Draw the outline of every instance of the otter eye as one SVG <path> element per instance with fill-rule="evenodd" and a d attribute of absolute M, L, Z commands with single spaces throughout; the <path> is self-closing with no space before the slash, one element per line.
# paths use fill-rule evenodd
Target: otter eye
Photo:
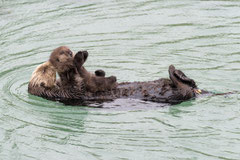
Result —
<path fill-rule="evenodd" d="M 68 52 L 71 57 L 73 56 L 73 55 L 72 51 L 70 51 Z"/>

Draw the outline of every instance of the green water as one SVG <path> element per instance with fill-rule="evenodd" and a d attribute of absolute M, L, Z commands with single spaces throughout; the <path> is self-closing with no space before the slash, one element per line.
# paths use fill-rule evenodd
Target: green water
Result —
<path fill-rule="evenodd" d="M 61 45 L 68 45 L 73 51 L 88 50 L 90 54 L 86 67 L 91 71 L 101 68 L 105 70 L 108 75 L 116 75 L 119 82 L 126 81 L 144 81 L 168 77 L 168 65 L 173 64 L 195 80 L 200 88 L 218 92 L 240 91 L 240 1 L 171 1 L 137 0 L 133 1 L 121 0 L 91 0 L 87 1 L 65 0 L 29 0 L 0 0 L 0 128 L 0 159 L 7 160 L 133 160 L 137 159 L 162 160 L 240 160 L 240 98 L 238 94 L 211 97 L 207 96 L 173 106 L 160 107 L 150 104 L 134 103 L 130 99 L 127 106 L 109 105 L 105 108 L 74 107 L 32 96 L 27 93 L 27 85 L 31 75 L 36 66 L 47 60 L 52 50 Z"/>

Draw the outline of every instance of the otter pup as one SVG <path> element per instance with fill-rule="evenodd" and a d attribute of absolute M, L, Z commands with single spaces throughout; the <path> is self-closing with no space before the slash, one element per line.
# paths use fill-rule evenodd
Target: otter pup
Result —
<path fill-rule="evenodd" d="M 108 90 L 113 87 L 116 83 L 116 77 L 109 77 L 105 78 L 105 72 L 102 70 L 96 70 L 95 75 L 89 72 L 85 72 L 84 77 L 81 77 L 76 68 L 76 64 L 79 66 L 85 62 L 87 58 L 88 54 L 83 54 L 83 59 L 79 60 L 78 55 L 76 58 L 72 52 L 67 46 L 62 46 L 57 48 L 52 52 L 48 61 L 38 66 L 33 73 L 28 86 L 28 92 L 31 94 L 49 99 L 55 100 L 66 99 L 82 99 L 82 96 L 86 90 L 95 92 L 100 91 L 104 91 Z M 61 79 L 56 80 L 56 73 L 58 73 Z M 78 53 L 82 54 L 82 52 Z M 88 52 L 83 52 L 84 53 Z"/>
<path fill-rule="evenodd" d="M 50 59 L 46 62 L 38 66 L 33 73 L 29 83 L 28 86 L 28 92 L 31 94 L 49 99 L 55 100 L 62 99 L 73 99 L 71 98 L 81 99 L 82 95 L 82 88 L 78 87 L 82 85 L 78 84 L 75 84 L 64 87 L 58 85 L 56 79 L 56 72 L 65 72 L 63 71 L 74 69 L 73 58 L 73 53 L 66 47 L 64 45 L 53 50 L 51 54 Z M 72 77 L 68 79 L 71 81 Z M 80 80 L 77 81 L 80 83 Z M 63 64 L 61 65 L 58 64 Z"/>
<path fill-rule="evenodd" d="M 50 57 L 50 60 L 57 69 L 57 73 L 59 74 L 60 78 L 57 83 L 60 86 L 64 88 L 65 87 L 73 86 L 76 87 L 78 86 L 83 92 L 88 91 L 94 93 L 101 91 L 107 91 L 116 88 L 116 78 L 115 76 L 105 77 L 105 72 L 102 70 L 97 70 L 96 69 L 95 74 L 89 72 L 82 66 L 85 62 L 86 61 L 88 56 L 88 52 L 86 51 L 80 51 L 72 58 L 74 59 L 69 59 L 68 62 L 72 65 L 66 65 L 65 67 L 65 63 L 58 62 L 57 59 L 61 56 L 61 52 L 57 52 L 53 53 Z"/>
<path fill-rule="evenodd" d="M 50 57 L 50 61 L 56 69 L 60 77 L 60 80 L 58 80 L 57 84 L 63 88 L 71 86 L 72 87 L 78 87 L 84 94 L 85 90 L 91 92 L 95 93 L 99 91 L 107 91 L 116 88 L 116 77 L 113 76 L 109 77 L 105 77 L 105 72 L 102 70 L 97 70 L 96 69 L 95 74 L 89 72 L 82 66 L 85 62 L 86 61 L 88 56 L 88 52 L 86 51 L 80 51 L 75 55 L 73 55 L 70 49 L 66 47 L 63 47 L 56 49 L 56 52 L 53 52 Z M 61 56 L 66 55 L 63 57 Z"/>

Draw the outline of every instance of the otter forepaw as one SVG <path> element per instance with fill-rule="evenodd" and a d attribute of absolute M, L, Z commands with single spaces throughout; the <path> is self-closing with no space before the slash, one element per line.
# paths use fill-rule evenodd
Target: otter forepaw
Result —
<path fill-rule="evenodd" d="M 76 66 L 77 64 L 77 67 L 81 67 L 84 63 L 86 60 L 88 56 L 88 52 L 86 51 L 78 51 L 74 57 L 74 62 Z"/>
<path fill-rule="evenodd" d="M 101 70 L 96 70 L 95 73 L 95 75 L 101 77 L 105 77 L 105 71 Z"/>

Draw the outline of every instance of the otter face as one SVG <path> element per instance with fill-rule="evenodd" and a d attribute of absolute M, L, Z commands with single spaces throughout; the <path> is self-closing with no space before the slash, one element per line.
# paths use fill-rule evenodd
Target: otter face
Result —
<path fill-rule="evenodd" d="M 69 48 L 65 46 L 60 46 L 62 47 L 59 47 L 53 50 L 53 51 L 50 56 L 50 60 L 49 60 L 55 68 L 56 68 L 57 72 L 61 73 L 69 70 L 70 69 L 74 68 L 74 64 L 73 60 L 74 58 L 72 57 L 74 57 L 73 53 Z"/>

